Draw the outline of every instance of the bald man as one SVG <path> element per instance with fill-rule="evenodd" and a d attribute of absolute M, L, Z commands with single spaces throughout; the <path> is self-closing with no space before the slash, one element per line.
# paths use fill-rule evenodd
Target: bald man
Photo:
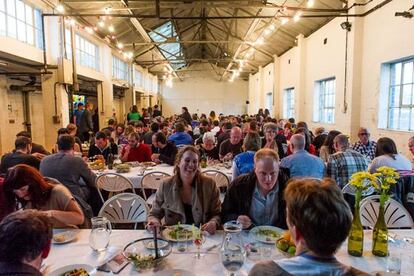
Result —
<path fill-rule="evenodd" d="M 366 157 L 370 161 L 374 159 L 376 150 L 377 144 L 375 141 L 371 141 L 370 138 L 370 133 L 368 129 L 363 127 L 360 127 L 358 132 L 358 136 L 359 140 L 352 147 L 352 149 L 360 153 Z"/>
<path fill-rule="evenodd" d="M 342 188 L 349 182 L 349 180 L 353 173 L 361 171 L 366 171 L 368 167 L 368 160 L 365 156 L 358 152 L 354 150 L 349 148 L 349 143 L 348 136 L 341 134 L 334 138 L 334 148 L 336 153 L 330 156 L 328 162 L 327 167 L 327 171 L 326 176 L 330 177 L 336 181 L 338 185 Z"/>
<path fill-rule="evenodd" d="M 223 160 L 224 158 L 225 157 L 229 159 L 233 159 L 236 155 L 242 152 L 242 143 L 243 145 L 242 136 L 242 130 L 238 127 L 236 126 L 231 129 L 230 134 L 230 138 L 223 141 L 221 145 L 220 146 L 219 154 L 220 160 Z"/>
<path fill-rule="evenodd" d="M 309 153 L 305 149 L 305 137 L 300 134 L 296 134 L 291 137 L 290 142 L 293 153 L 286 157 L 281 160 L 281 167 L 289 169 L 291 177 L 312 177 L 322 179 L 324 175 L 325 166 L 323 161 L 318 157 Z"/>

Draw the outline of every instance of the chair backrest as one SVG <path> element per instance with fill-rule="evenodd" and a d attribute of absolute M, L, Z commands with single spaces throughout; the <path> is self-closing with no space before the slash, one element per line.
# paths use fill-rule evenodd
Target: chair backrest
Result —
<path fill-rule="evenodd" d="M 356 191 L 356 190 L 355 186 L 353 186 L 348 183 L 342 189 L 342 193 L 345 194 L 355 195 Z M 369 188 L 365 190 L 362 192 L 362 196 L 368 196 L 374 193 L 375 191 L 373 187 L 369 187 Z"/>
<path fill-rule="evenodd" d="M 201 173 L 205 174 L 207 176 L 212 177 L 215 181 L 218 188 L 226 187 L 227 188 L 229 186 L 230 182 L 229 178 L 222 172 L 217 170 L 206 170 Z"/>
<path fill-rule="evenodd" d="M 149 211 L 149 207 L 148 206 L 143 198 L 135 194 L 131 193 L 123 193 L 114 196 L 107 200 L 104 204 L 99 212 L 99 216 L 103 216 L 107 218 L 111 223 L 131 223 L 146 222 Z"/>
<path fill-rule="evenodd" d="M 389 199 L 385 204 L 384 210 L 385 220 L 388 228 L 413 228 L 414 224 L 412 219 L 410 215 L 403 205 L 393 199 Z M 379 195 L 374 195 L 366 198 L 361 201 L 360 212 L 361 222 L 364 227 L 374 227 L 378 217 L 380 203 L 379 202 Z"/>
<path fill-rule="evenodd" d="M 147 200 L 145 189 L 148 189 L 157 190 L 165 178 L 170 177 L 170 175 L 164 172 L 158 171 L 155 171 L 145 174 L 141 181 L 141 187 L 145 200 Z"/>
<path fill-rule="evenodd" d="M 105 174 L 99 175 L 96 179 L 96 186 L 98 190 L 98 192 L 101 198 L 102 202 L 104 202 L 104 200 L 100 190 L 102 189 L 109 192 L 119 192 L 131 189 L 132 193 L 135 193 L 133 185 L 131 181 L 125 177 L 119 174 L 115 173 L 103 173 Z"/>

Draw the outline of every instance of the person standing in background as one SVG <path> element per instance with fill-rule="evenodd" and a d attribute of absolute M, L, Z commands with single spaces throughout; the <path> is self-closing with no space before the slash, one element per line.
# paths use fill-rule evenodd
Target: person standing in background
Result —
<path fill-rule="evenodd" d="M 133 105 L 130 112 L 127 115 L 127 120 L 128 122 L 132 121 L 136 122 L 140 120 L 141 119 L 141 115 L 138 111 L 138 109 L 136 105 Z"/>
<path fill-rule="evenodd" d="M 80 136 L 79 134 L 78 136 L 82 142 L 87 141 L 89 141 L 90 136 L 89 132 L 92 132 L 93 130 L 92 114 L 91 112 L 93 105 L 89 103 L 86 105 L 85 109 L 81 115 L 78 128 Z"/>
<path fill-rule="evenodd" d="M 154 118 L 160 116 L 162 116 L 162 112 L 159 110 L 159 106 L 158 105 L 154 105 L 153 113 L 152 115 Z"/>

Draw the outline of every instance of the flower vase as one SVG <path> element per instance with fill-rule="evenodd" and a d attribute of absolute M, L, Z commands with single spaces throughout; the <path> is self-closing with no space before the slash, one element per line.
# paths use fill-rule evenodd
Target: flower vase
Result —
<path fill-rule="evenodd" d="M 384 213 L 384 206 L 387 199 L 387 195 L 385 194 L 381 194 L 380 197 L 380 207 L 378 216 L 377 221 L 374 227 L 373 232 L 372 251 L 373 255 L 381 257 L 386 257 L 388 254 L 388 230 L 387 226 L 385 222 Z"/>
<path fill-rule="evenodd" d="M 355 198 L 355 206 L 353 219 L 350 231 L 348 237 L 348 253 L 353 256 L 358 257 L 362 256 L 363 252 L 363 248 L 364 234 L 363 229 L 360 218 L 360 204 L 362 191 L 356 191 Z"/>

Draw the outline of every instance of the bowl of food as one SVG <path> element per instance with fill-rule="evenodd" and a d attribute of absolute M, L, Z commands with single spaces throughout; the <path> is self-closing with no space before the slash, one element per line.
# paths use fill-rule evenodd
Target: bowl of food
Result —
<path fill-rule="evenodd" d="M 126 173 L 130 172 L 131 168 L 131 166 L 129 164 L 125 163 L 124 164 L 120 164 L 116 166 L 116 172 L 119 173 Z"/>
<path fill-rule="evenodd" d="M 66 265 L 58 268 L 50 272 L 46 273 L 47 276 L 85 276 L 94 275 L 96 270 L 94 267 L 88 264 L 73 264 L 71 265 Z"/>
<path fill-rule="evenodd" d="M 90 163 L 89 162 L 89 167 L 93 170 L 101 170 L 105 169 L 105 164 L 104 160 L 98 159 L 94 161 Z"/>
<path fill-rule="evenodd" d="M 161 263 L 171 252 L 172 248 L 169 242 L 163 239 L 157 239 L 155 243 L 154 238 L 143 238 L 134 241 L 125 246 L 123 251 L 123 255 L 129 260 L 138 271 L 143 270 L 150 269 L 155 267 Z M 158 254 L 155 253 L 158 252 Z"/>
<path fill-rule="evenodd" d="M 276 248 L 286 255 L 286 256 L 290 257 L 294 256 L 296 252 L 296 248 L 293 240 L 291 236 L 289 231 L 285 231 L 287 232 L 284 232 L 281 238 L 276 241 Z"/>

